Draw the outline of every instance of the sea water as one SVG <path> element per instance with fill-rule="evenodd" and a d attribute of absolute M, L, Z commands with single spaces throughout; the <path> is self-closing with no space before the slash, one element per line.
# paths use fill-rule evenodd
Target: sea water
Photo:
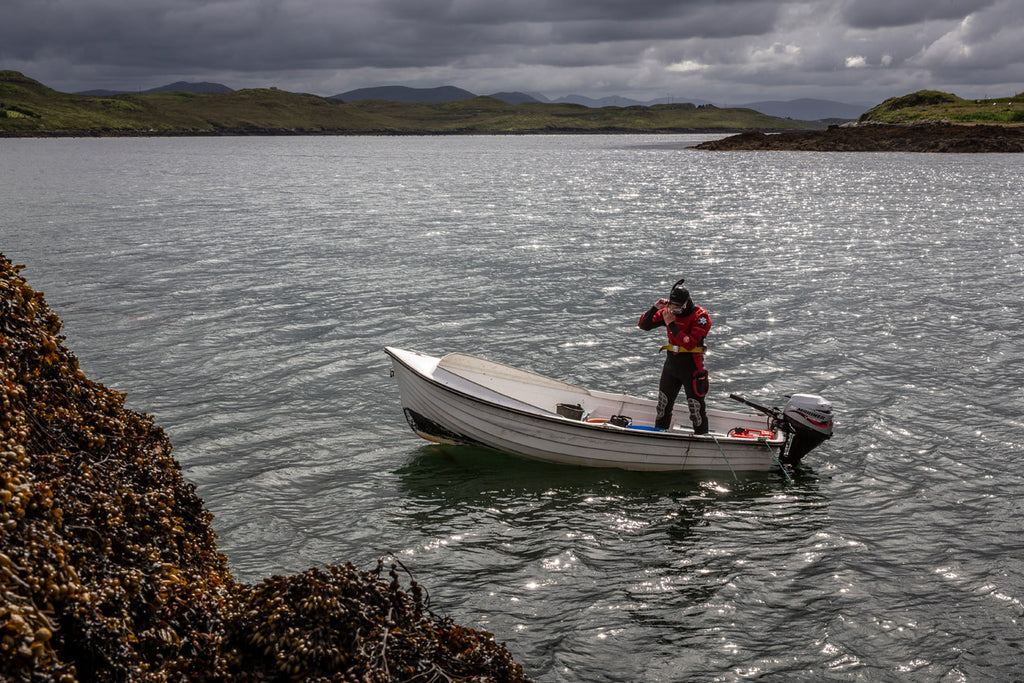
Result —
<path fill-rule="evenodd" d="M 699 152 L 688 148 L 707 136 L 475 136 L 0 140 L 0 247 L 62 318 L 68 345 L 89 377 L 128 394 L 128 406 L 150 414 L 168 431 L 184 473 L 205 500 L 234 574 L 244 582 L 346 560 L 368 569 L 380 556 L 396 556 L 429 591 L 433 610 L 496 635 L 536 681 L 835 680 L 1009 680 L 1024 657 L 1024 534 L 1021 436 L 1024 432 L 1024 198 L 1020 155 Z M 808 456 L 791 483 L 780 475 L 652 474 L 543 465 L 477 449 L 437 447 L 415 437 L 405 423 L 383 346 L 392 345 L 431 353 L 470 352 L 589 387 L 654 396 L 663 338 L 636 328 L 638 316 L 681 277 L 712 317 L 710 406 L 736 409 L 730 391 L 776 405 L 793 392 L 821 393 L 836 406 L 836 436 Z"/>

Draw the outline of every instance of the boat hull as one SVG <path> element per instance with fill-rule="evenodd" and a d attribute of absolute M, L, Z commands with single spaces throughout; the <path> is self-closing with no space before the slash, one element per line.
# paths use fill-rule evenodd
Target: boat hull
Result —
<path fill-rule="evenodd" d="M 768 471 L 779 467 L 779 456 L 786 443 L 785 434 L 770 431 L 766 418 L 757 415 L 710 410 L 711 435 L 695 435 L 686 429 L 654 430 L 643 423 L 653 416 L 654 402 L 629 396 L 590 391 L 469 356 L 458 355 L 447 367 L 448 355 L 442 359 L 390 347 L 385 350 L 392 359 L 392 368 L 405 414 L 412 430 L 425 439 L 443 443 L 476 445 L 534 460 L 569 465 L 651 471 L 712 470 L 739 471 Z M 632 426 L 622 427 L 607 422 L 565 417 L 555 411 L 558 402 L 573 403 L 588 408 L 588 414 L 615 410 L 628 411 L 638 418 Z M 730 436 L 735 428 L 765 430 L 771 435 L 754 438 Z"/>

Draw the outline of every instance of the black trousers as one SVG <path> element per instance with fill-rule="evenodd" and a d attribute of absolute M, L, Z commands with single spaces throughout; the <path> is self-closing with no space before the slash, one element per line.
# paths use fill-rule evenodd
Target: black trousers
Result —
<path fill-rule="evenodd" d="M 704 397 L 707 392 L 706 378 L 700 387 L 701 382 L 697 381 L 700 374 L 706 375 L 703 370 L 698 370 L 693 354 L 668 352 L 659 382 L 659 396 L 655 426 L 664 429 L 670 428 L 672 422 L 673 408 L 681 389 L 684 389 L 691 420 L 695 433 L 703 434 L 708 432 L 708 422 Z M 704 393 L 697 393 L 699 388 Z"/>

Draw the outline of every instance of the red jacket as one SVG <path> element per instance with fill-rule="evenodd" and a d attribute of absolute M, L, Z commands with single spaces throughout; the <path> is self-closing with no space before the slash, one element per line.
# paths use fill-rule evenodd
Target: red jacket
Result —
<path fill-rule="evenodd" d="M 653 307 L 642 315 L 637 326 L 644 330 L 648 331 L 660 326 L 666 326 L 667 330 L 669 343 L 688 349 L 692 349 L 702 344 L 712 325 L 710 316 L 704 308 L 698 305 L 694 305 L 694 310 L 686 316 L 679 317 L 670 325 L 666 325 L 663 318 L 662 310 Z M 693 354 L 698 357 L 703 354 Z"/>

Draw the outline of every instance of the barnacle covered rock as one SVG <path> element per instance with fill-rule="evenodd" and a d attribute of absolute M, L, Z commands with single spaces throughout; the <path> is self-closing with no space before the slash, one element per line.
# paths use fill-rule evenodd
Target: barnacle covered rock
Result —
<path fill-rule="evenodd" d="M 228 668 L 237 681 L 285 678 L 293 680 L 414 681 L 525 681 L 521 668 L 489 633 L 458 626 L 449 619 L 436 617 L 424 603 L 422 587 L 412 580 L 410 593 L 401 589 L 396 564 L 390 565 L 389 580 L 382 579 L 383 562 L 371 571 L 359 571 L 350 564 L 311 569 L 290 577 L 273 576 L 254 586 L 244 586 L 226 611 L 232 659 Z"/>
<path fill-rule="evenodd" d="M 256 585 L 239 584 L 230 576 L 224 556 L 217 551 L 211 516 L 172 458 L 170 440 L 149 416 L 125 408 L 124 395 L 87 379 L 63 343 L 60 321 L 7 258 L 0 254 L 0 633 L 0 681 L 137 681 L 204 680 L 525 681 L 521 668 L 488 633 L 458 626 L 430 611 L 415 580 L 403 591 L 396 566 L 382 579 L 383 563 L 371 571 L 359 571 L 350 565 L 320 567 L 294 576 L 269 578 Z"/>

